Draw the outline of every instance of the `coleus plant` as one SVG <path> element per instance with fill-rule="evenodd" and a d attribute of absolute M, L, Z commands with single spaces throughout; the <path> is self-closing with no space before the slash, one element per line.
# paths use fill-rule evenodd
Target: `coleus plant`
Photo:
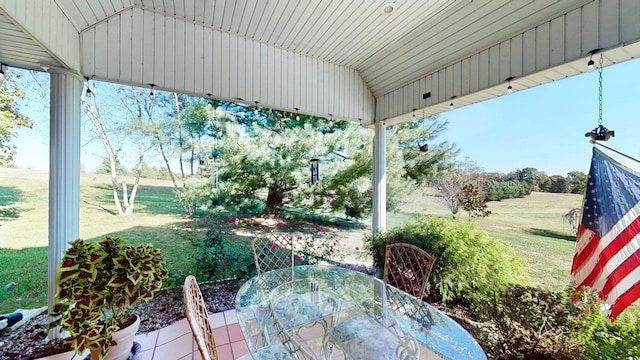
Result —
<path fill-rule="evenodd" d="M 117 344 L 112 335 L 131 318 L 130 309 L 139 301 L 152 299 L 155 291 L 159 290 L 168 274 L 165 261 L 159 250 L 150 245 L 127 246 L 122 238 L 107 236 L 97 242 L 86 242 L 80 238 L 71 242 L 58 266 L 57 283 L 59 289 L 52 315 L 54 319 L 48 327 L 60 326 L 61 331 L 68 332 L 67 342 L 73 347 L 75 352 L 80 354 L 86 349 L 99 353 L 99 359 L 105 358 L 111 347 Z"/>

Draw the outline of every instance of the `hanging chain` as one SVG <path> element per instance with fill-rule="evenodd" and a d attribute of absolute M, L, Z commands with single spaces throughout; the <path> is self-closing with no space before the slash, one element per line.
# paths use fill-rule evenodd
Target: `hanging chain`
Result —
<path fill-rule="evenodd" d="M 599 113 L 598 124 L 602 125 L 603 119 L 603 115 L 602 104 L 603 94 L 602 96 L 603 90 L 603 84 L 602 86 L 603 80 L 602 74 L 603 72 L 603 56 L 601 53 L 599 61 Z"/>
<path fill-rule="evenodd" d="M 601 54 L 599 61 L 599 110 L 598 127 L 589 132 L 584 135 L 591 138 L 594 145 L 596 140 L 601 141 L 607 141 L 611 137 L 615 135 L 615 132 L 608 129 L 602 125 L 603 121 L 603 75 L 602 77 L 603 69 L 603 54 Z"/>

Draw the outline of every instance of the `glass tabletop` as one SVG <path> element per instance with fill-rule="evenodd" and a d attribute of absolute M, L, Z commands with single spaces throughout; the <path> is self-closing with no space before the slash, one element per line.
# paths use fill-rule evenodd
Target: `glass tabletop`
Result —
<path fill-rule="evenodd" d="M 307 265 L 268 272 L 255 277 L 243 284 L 236 296 L 236 310 L 241 327 L 251 351 L 254 352 L 272 343 L 283 342 L 304 358 L 334 358 L 371 359 L 384 358 L 384 352 L 390 352 L 393 357 L 413 358 L 446 359 L 486 359 L 484 352 L 472 336 L 452 319 L 431 305 L 384 283 L 380 279 L 358 272 L 334 266 Z"/>

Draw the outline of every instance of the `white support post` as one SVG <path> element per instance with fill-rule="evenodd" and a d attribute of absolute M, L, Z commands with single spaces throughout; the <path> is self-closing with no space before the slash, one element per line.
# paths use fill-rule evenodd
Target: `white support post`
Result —
<path fill-rule="evenodd" d="M 49 172 L 49 217 L 48 280 L 48 305 L 50 314 L 54 306 L 57 289 L 56 281 L 57 267 L 69 242 L 79 237 L 80 174 L 80 139 L 82 77 L 78 75 L 62 69 L 50 69 L 50 157 Z M 50 339 L 59 337 L 58 330 L 52 330 L 49 334 Z"/>
<path fill-rule="evenodd" d="M 373 148 L 373 206 L 372 227 L 373 233 L 386 231 L 386 144 L 386 136 L 385 125 L 382 121 L 375 124 L 375 132 Z"/>

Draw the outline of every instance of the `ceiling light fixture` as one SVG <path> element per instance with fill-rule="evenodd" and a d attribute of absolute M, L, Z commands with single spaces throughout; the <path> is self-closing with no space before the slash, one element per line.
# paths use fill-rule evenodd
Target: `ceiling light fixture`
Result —
<path fill-rule="evenodd" d="M 504 80 L 508 83 L 507 92 L 507 94 L 511 94 L 513 91 L 513 89 L 510 83 L 509 82 L 516 78 L 512 76 Z"/>
<path fill-rule="evenodd" d="M 392 13 L 395 9 L 395 4 L 390 2 L 383 4 L 383 6 L 381 8 L 382 13 L 384 14 L 388 14 Z"/>

